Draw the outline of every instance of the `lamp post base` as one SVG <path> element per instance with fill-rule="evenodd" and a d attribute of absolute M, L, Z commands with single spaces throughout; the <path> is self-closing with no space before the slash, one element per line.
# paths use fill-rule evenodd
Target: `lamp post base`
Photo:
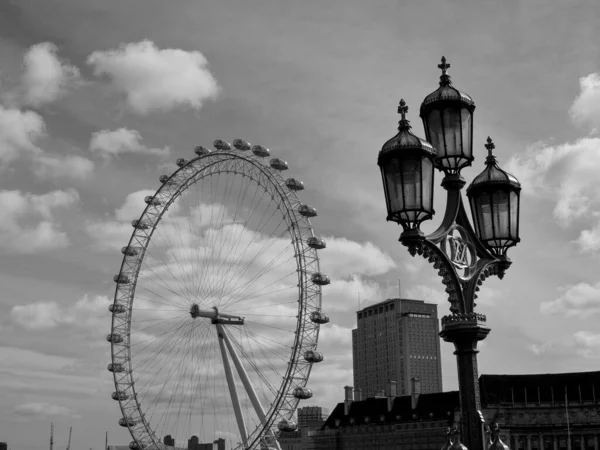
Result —
<path fill-rule="evenodd" d="M 455 346 L 455 354 L 457 358 L 460 403 L 461 409 L 461 440 L 468 450 L 485 450 L 484 420 L 481 411 L 480 392 L 478 376 L 477 355 L 477 343 L 486 338 L 491 330 L 485 326 L 485 316 L 474 313 L 456 314 L 442 317 L 442 330 L 439 335 L 447 342 L 452 342 Z"/>

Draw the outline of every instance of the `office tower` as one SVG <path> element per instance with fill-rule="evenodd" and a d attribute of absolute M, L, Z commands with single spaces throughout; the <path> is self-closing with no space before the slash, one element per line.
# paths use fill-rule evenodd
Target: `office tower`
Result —
<path fill-rule="evenodd" d="M 298 428 L 317 428 L 321 426 L 328 417 L 329 410 L 325 408 L 318 406 L 308 406 L 302 407 L 297 409 L 298 424 Z"/>
<path fill-rule="evenodd" d="M 418 300 L 396 299 L 387 300 L 367 307 L 357 312 L 357 328 L 352 331 L 353 351 L 354 385 L 355 394 L 362 399 L 379 395 L 395 395 L 387 391 L 391 384 L 387 381 L 395 381 L 398 396 L 411 394 L 411 378 L 420 379 L 421 393 L 433 393 L 442 391 L 439 327 L 437 312 L 437 305 Z"/>
<path fill-rule="evenodd" d="M 168 446 L 175 446 L 175 442 L 171 435 L 166 435 L 163 439 L 163 443 Z"/>

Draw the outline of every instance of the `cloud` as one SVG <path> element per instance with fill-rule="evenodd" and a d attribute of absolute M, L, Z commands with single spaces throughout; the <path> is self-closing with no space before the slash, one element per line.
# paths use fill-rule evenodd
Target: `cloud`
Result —
<path fill-rule="evenodd" d="M 0 191 L 0 203 L 3 207 L 3 213 L 0 217 L 0 247 L 16 253 L 28 253 L 66 247 L 69 243 L 66 233 L 60 230 L 59 224 L 55 221 L 53 216 L 54 210 L 71 206 L 79 201 L 79 196 L 76 190 L 71 189 L 64 191 L 58 190 L 40 195 L 25 193 L 17 190 L 11 191 Z"/>
<path fill-rule="evenodd" d="M 525 194 L 555 202 L 553 213 L 559 224 L 565 227 L 572 226 L 577 220 L 587 223 L 574 243 L 583 251 L 593 251 L 600 248 L 600 192 L 597 188 L 597 174 L 600 169 L 600 154 L 597 150 L 600 145 L 600 139 L 591 135 L 571 142 L 553 145 L 541 142 L 535 143 L 524 152 L 511 158 L 507 165 L 507 169 L 518 177 L 523 185 Z M 580 92 L 569 111 L 572 119 L 576 124 L 594 127 L 600 122 L 600 75 L 594 73 L 580 79 Z M 592 134 L 598 131 L 593 127 Z"/>
<path fill-rule="evenodd" d="M 70 415 L 70 411 L 67 407 L 41 402 L 31 402 L 16 406 L 14 410 L 15 414 L 20 416 L 35 417 L 40 417 L 44 418 L 52 416 L 66 416 Z"/>
<path fill-rule="evenodd" d="M 438 314 L 441 316 L 445 314 L 446 309 L 449 309 L 450 305 L 447 294 L 444 287 L 440 282 L 439 287 L 434 288 L 426 285 L 417 285 L 406 290 L 406 294 L 402 296 L 408 298 L 421 299 L 425 301 L 425 302 L 437 304 L 440 308 L 438 308 Z"/>
<path fill-rule="evenodd" d="M 32 111 L 23 111 L 11 108 L 6 108 L 0 105 L 0 166 L 4 166 L 14 160 L 23 152 L 27 152 L 35 154 L 41 153 L 35 142 L 45 135 L 45 123 L 42 117 L 38 114 Z"/>
<path fill-rule="evenodd" d="M 544 302 L 540 305 L 540 311 L 544 314 L 564 314 L 568 317 L 586 318 L 592 315 L 600 313 L 600 282 L 593 285 L 583 282 L 566 289 L 560 297 L 552 301 Z"/>
<path fill-rule="evenodd" d="M 58 58 L 58 49 L 55 44 L 48 42 L 32 45 L 24 56 L 24 62 L 25 70 L 22 80 L 23 97 L 24 103 L 34 107 L 38 107 L 53 102 L 63 95 L 67 90 L 68 86 L 72 85 L 78 81 L 80 77 L 79 70 L 74 66 L 70 65 Z"/>
<path fill-rule="evenodd" d="M 133 231 L 131 221 L 140 217 L 146 206 L 144 202 L 144 198 L 155 194 L 156 190 L 140 190 L 127 195 L 123 205 L 115 210 L 113 218 L 94 222 L 90 221 L 86 223 L 85 227 L 86 231 L 94 241 L 93 246 L 97 251 L 110 251 L 117 250 L 126 245 Z"/>
<path fill-rule="evenodd" d="M 72 325 L 82 327 L 86 329 L 92 328 L 97 330 L 106 328 L 106 322 L 107 307 L 110 302 L 107 296 L 96 296 L 92 297 L 85 295 L 73 305 L 68 307 L 62 307 L 53 301 L 42 301 L 26 305 L 15 305 L 11 311 L 11 317 L 16 323 L 25 328 L 31 330 L 41 330 L 54 328 L 59 325 Z"/>
<path fill-rule="evenodd" d="M 107 158 L 116 156 L 122 153 L 129 153 L 150 154 L 164 156 L 168 155 L 170 151 L 169 147 L 161 148 L 151 148 L 146 146 L 141 143 L 142 138 L 139 131 L 121 128 L 113 131 L 107 130 L 103 130 L 93 133 L 90 143 L 90 150 L 98 153 Z"/>
<path fill-rule="evenodd" d="M 597 128 L 600 123 L 600 74 L 596 73 L 592 73 L 584 77 L 581 77 L 579 81 L 580 85 L 580 92 L 570 109 L 569 113 L 574 123 L 583 126 L 587 126 L 591 129 L 593 133 L 597 132 Z"/>
<path fill-rule="evenodd" d="M 125 94 L 128 104 L 134 112 L 144 115 L 156 111 L 167 111 L 179 106 L 187 106 L 199 110 L 208 99 L 214 100 L 219 92 L 218 84 L 207 67 L 207 60 L 200 52 L 194 51 L 190 52 L 179 49 L 160 49 L 151 41 L 145 40 L 140 42 L 123 44 L 117 49 L 93 52 L 87 59 L 87 63 L 92 66 L 96 76 L 107 75 L 118 90 Z"/>
<path fill-rule="evenodd" d="M 384 274 L 397 266 L 390 256 L 382 251 L 371 242 L 361 243 L 351 241 L 345 238 L 324 237 L 327 244 L 326 250 L 318 252 L 324 271 L 334 278 L 338 278 L 351 276 L 357 274 L 364 276 L 372 276 Z"/>
<path fill-rule="evenodd" d="M 577 352 L 580 356 L 584 357 L 589 359 L 600 358 L 598 350 L 600 350 L 600 334 L 596 334 L 588 331 L 579 331 L 574 334 L 574 339 L 576 344 Z"/>
<path fill-rule="evenodd" d="M 33 161 L 33 170 L 35 175 L 41 179 L 56 178 L 88 179 L 94 170 L 94 163 L 89 159 L 76 155 L 66 155 L 62 156 L 46 154 L 42 154 L 35 157 Z"/>

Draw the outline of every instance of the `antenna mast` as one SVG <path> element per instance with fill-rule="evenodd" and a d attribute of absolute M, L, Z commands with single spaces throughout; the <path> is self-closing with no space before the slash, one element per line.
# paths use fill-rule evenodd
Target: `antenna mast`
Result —
<path fill-rule="evenodd" d="M 106 430 L 105 446 L 105 450 L 108 450 L 108 433 Z"/>
<path fill-rule="evenodd" d="M 68 442 L 68 444 L 66 448 L 66 450 L 70 450 L 71 437 L 72 431 L 72 427 L 70 427 Z"/>
<path fill-rule="evenodd" d="M 53 446 L 54 442 L 53 437 L 53 432 L 54 426 L 53 428 L 53 424 L 51 421 L 51 431 L 50 442 L 49 449 L 52 450 L 53 450 Z"/>

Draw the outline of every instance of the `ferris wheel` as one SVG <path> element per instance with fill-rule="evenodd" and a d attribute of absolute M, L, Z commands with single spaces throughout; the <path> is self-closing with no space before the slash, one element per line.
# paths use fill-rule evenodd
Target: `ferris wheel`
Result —
<path fill-rule="evenodd" d="M 197 443 L 217 443 L 219 448 L 251 449 L 280 448 L 277 437 L 298 428 L 293 416 L 300 400 L 313 397 L 307 383 L 312 365 L 324 360 L 317 348 L 319 326 L 330 321 L 321 308 L 321 287 L 330 283 L 329 277 L 320 271 L 317 251 L 326 247 L 325 241 L 313 233 L 309 218 L 317 215 L 316 209 L 300 202 L 296 193 L 304 188 L 302 181 L 282 177 L 281 172 L 288 169 L 287 161 L 270 157 L 269 149 L 237 139 L 232 144 L 216 139 L 213 151 L 201 146 L 195 148 L 196 157 L 190 160 L 179 158 L 174 174 L 160 176 L 161 185 L 154 195 L 145 197 L 146 208 L 139 219 L 132 221 L 133 232 L 127 246 L 122 248 L 123 258 L 119 273 L 114 278 L 116 289 L 113 303 L 108 307 L 112 314 L 111 333 L 107 335 L 113 358 L 107 369 L 113 373 L 115 388 L 111 398 L 119 402 L 122 415 L 118 424 L 129 429 L 133 439 L 131 449 L 155 449 L 188 448 L 188 438 Z"/>

